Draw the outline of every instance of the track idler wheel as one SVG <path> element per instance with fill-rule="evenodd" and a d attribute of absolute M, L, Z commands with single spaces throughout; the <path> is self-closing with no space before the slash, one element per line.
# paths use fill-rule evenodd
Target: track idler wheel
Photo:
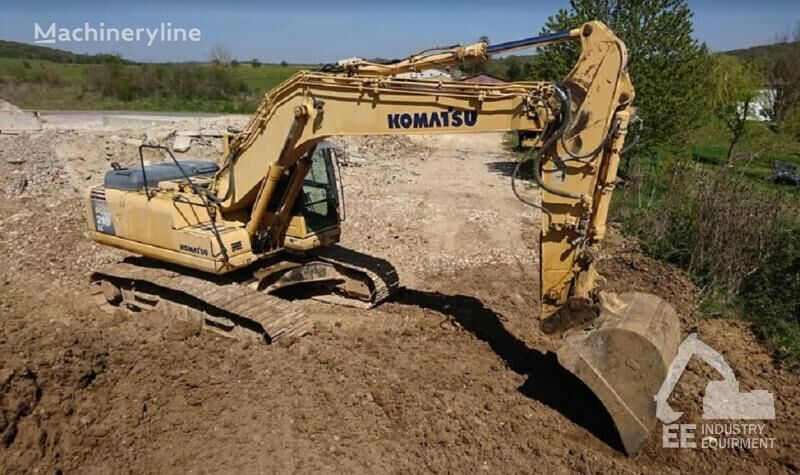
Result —
<path fill-rule="evenodd" d="M 655 397 L 665 379 L 680 342 L 680 324 L 675 311 L 669 304 L 654 295 L 639 293 L 628 293 L 620 295 L 601 293 L 600 315 L 589 324 L 567 331 L 557 355 L 560 364 L 580 379 L 602 402 L 615 424 L 626 452 L 630 455 L 637 453 L 649 439 L 649 433 L 657 426 Z"/>

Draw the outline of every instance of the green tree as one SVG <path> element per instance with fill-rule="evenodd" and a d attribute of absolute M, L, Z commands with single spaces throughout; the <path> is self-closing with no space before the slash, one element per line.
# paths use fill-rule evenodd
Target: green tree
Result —
<path fill-rule="evenodd" d="M 526 61 L 523 65 L 522 78 L 531 78 L 534 76 L 535 72 L 534 65 L 530 62 Z"/>
<path fill-rule="evenodd" d="M 610 26 L 626 44 L 629 54 L 628 67 L 636 93 L 635 105 L 647 128 L 639 147 L 645 150 L 657 144 L 681 142 L 686 133 L 706 115 L 708 104 L 708 89 L 707 72 L 708 50 L 693 37 L 692 13 L 684 0 L 571 0 L 569 10 L 562 9 L 548 19 L 542 31 L 543 34 L 575 28 L 589 20 L 600 20 Z M 563 79 L 575 64 L 579 54 L 579 46 L 576 41 L 543 47 L 533 59 L 534 79 L 557 80 Z"/>
<path fill-rule="evenodd" d="M 797 138 L 797 140 L 800 140 L 800 112 L 797 108 L 788 115 L 785 121 L 786 125 L 786 130 Z"/>
<path fill-rule="evenodd" d="M 508 58 L 506 76 L 509 80 L 514 81 L 518 80 L 523 79 L 523 72 L 516 58 Z"/>
<path fill-rule="evenodd" d="M 797 118 L 800 107 L 800 21 L 798 21 L 789 33 L 780 34 L 776 39 L 773 49 L 773 57 L 766 59 L 766 84 L 771 91 L 769 95 L 770 103 L 767 111 L 774 122 L 779 125 L 783 125 L 786 121 L 793 125 L 791 120 Z"/>
<path fill-rule="evenodd" d="M 224 46 L 218 44 L 213 46 L 209 54 L 210 62 L 215 65 L 228 65 L 233 60 L 233 56 L 231 50 Z"/>
<path fill-rule="evenodd" d="M 734 57 L 720 54 L 713 57 L 710 75 L 713 86 L 712 105 L 715 116 L 721 121 L 730 135 L 730 139 L 727 157 L 728 166 L 732 164 L 736 146 L 745 131 L 748 117 L 752 111 L 752 104 L 758 93 L 760 78 L 755 67 L 752 63 L 743 62 Z"/>
<path fill-rule="evenodd" d="M 253 68 L 257 68 L 261 66 L 261 62 L 256 58 L 253 58 L 251 61 L 251 65 Z"/>

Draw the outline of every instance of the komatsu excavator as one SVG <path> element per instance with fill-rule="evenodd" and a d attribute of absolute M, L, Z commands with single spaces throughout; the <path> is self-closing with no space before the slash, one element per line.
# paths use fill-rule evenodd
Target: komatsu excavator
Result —
<path fill-rule="evenodd" d="M 322 300 L 371 307 L 388 298 L 400 283 L 390 263 L 339 246 L 342 194 L 338 185 L 334 152 L 324 139 L 330 136 L 428 134 L 523 131 L 538 138 L 532 176 L 541 191 L 541 202 L 529 201 L 511 181 L 518 198 L 541 210 L 540 273 L 541 329 L 558 341 L 557 360 L 592 389 L 612 417 L 628 454 L 640 450 L 656 423 L 654 397 L 677 350 L 681 331 L 674 309 L 655 296 L 637 293 L 615 295 L 603 291 L 603 280 L 596 271 L 597 248 L 605 235 L 610 200 L 633 109 L 634 91 L 626 68 L 627 54 L 624 44 L 601 22 L 589 22 L 574 30 L 494 45 L 484 43 L 431 49 L 385 65 L 361 60 L 296 74 L 267 93 L 244 129 L 226 134 L 221 162 L 178 161 L 166 146 L 144 145 L 139 149 L 140 166 L 124 168 L 117 165 L 105 175 L 104 185 L 91 187 L 86 194 L 89 232 L 95 241 L 139 255 L 95 271 L 91 278 L 95 297 L 104 310 L 146 311 L 151 309 L 188 320 L 225 335 L 267 343 L 309 333 L 309 319 L 280 293 L 301 287 Z M 490 55 L 567 41 L 580 41 L 581 51 L 577 64 L 561 83 L 533 82 L 486 84 L 396 78 L 401 73 L 486 61 Z M 147 166 L 144 156 L 152 147 L 170 161 Z"/>

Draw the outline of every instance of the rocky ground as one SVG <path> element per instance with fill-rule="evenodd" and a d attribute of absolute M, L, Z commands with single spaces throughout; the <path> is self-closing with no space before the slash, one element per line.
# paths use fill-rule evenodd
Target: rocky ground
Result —
<path fill-rule="evenodd" d="M 218 130 L 244 122 L 242 116 L 172 124 L 117 126 L 47 126 L 42 132 L 0 137 L 0 313 L 0 471 L 5 472 L 274 472 L 278 471 L 599 473 L 604 472 L 794 472 L 800 469 L 798 377 L 777 367 L 746 326 L 731 320 L 700 321 L 695 314 L 695 289 L 680 272 L 643 256 L 635 243 L 613 234 L 600 265 L 612 291 L 640 290 L 659 294 L 680 312 L 685 332 L 697 331 L 701 339 L 723 353 L 736 372 L 743 390 L 766 389 L 775 394 L 777 419 L 766 424 L 776 448 L 753 450 L 670 450 L 661 448 L 660 426 L 639 456 L 625 457 L 602 409 L 578 382 L 558 366 L 550 350 L 556 344 L 538 331 L 537 247 L 538 215 L 514 198 L 507 178 L 513 157 L 504 150 L 500 135 L 393 138 L 351 138 L 337 141 L 350 158 L 342 169 L 347 207 L 343 245 L 390 260 L 398 268 L 404 287 L 392 301 L 370 311 L 337 307 L 315 302 L 300 303 L 315 320 L 314 334 L 289 345 L 247 348 L 153 314 L 107 316 L 89 303 L 87 277 L 94 268 L 123 257 L 120 252 L 93 245 L 86 237 L 82 194 L 87 185 L 98 182 L 111 161 L 133 163 L 141 141 L 173 142 L 175 129 L 198 131 L 186 156 L 208 158 L 219 155 Z M 719 377 L 706 365 L 693 360 L 672 396 L 672 407 L 687 413 L 680 422 L 699 422 L 705 381 Z"/>

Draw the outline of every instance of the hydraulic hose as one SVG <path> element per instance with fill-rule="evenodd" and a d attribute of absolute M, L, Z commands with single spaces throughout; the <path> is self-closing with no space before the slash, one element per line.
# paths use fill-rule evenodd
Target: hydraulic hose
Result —
<path fill-rule="evenodd" d="M 577 155 L 570 151 L 566 144 L 565 140 L 566 130 L 561 135 L 560 139 L 562 147 L 567 154 L 574 160 L 579 161 L 595 156 L 604 149 L 613 136 L 617 133 L 619 126 L 619 122 L 614 122 L 610 128 L 606 136 L 598 145 L 595 149 L 582 155 Z M 566 108 L 564 103 L 565 99 L 562 98 L 562 120 L 571 125 L 572 117 L 571 119 L 570 95 L 568 90 L 566 93 Z M 564 161 L 572 161 L 568 159 Z M 559 97 L 564 97 L 560 95 Z"/>
<path fill-rule="evenodd" d="M 562 114 L 562 120 L 558 130 L 549 138 L 545 142 L 534 155 L 533 160 L 534 178 L 538 185 L 545 189 L 547 189 L 541 179 L 538 169 L 541 159 L 544 154 L 555 142 L 564 131 L 567 123 L 563 119 L 563 112 Z M 553 220 L 552 213 L 543 206 L 526 199 L 518 192 L 516 185 L 516 181 L 519 175 L 522 165 L 532 159 L 529 157 L 522 157 L 518 162 L 512 174 L 512 181 L 511 179 L 512 190 L 516 197 L 523 203 L 534 208 L 539 209 L 547 215 L 549 222 L 548 226 L 552 224 Z M 557 86 L 554 88 L 561 99 L 563 109 L 563 105 L 567 98 L 566 94 Z"/>
<path fill-rule="evenodd" d="M 556 140 L 562 139 L 570 125 L 571 109 L 570 93 L 559 86 L 555 86 L 554 88 L 561 102 L 561 115 L 562 113 L 561 125 L 554 135 L 543 145 L 534 157 L 533 162 L 533 169 L 534 179 L 541 188 L 555 195 L 584 201 L 586 195 L 572 193 L 556 189 L 548 185 L 542 180 L 539 169 L 541 165 L 541 161 L 545 153 L 554 145 Z"/>
<path fill-rule="evenodd" d="M 560 101 L 560 125 L 551 137 L 546 140 L 532 158 L 524 157 L 519 160 L 512 175 L 512 190 L 517 198 L 522 202 L 528 205 L 541 210 L 548 215 L 549 223 L 553 222 L 552 213 L 543 206 L 529 201 L 521 196 L 516 186 L 516 182 L 523 164 L 530 160 L 533 160 L 533 177 L 538 186 L 550 193 L 558 196 L 585 201 L 585 195 L 568 192 L 551 187 L 543 181 L 540 171 L 542 160 L 545 154 L 560 140 L 563 148 L 571 158 L 563 161 L 570 161 L 574 160 L 581 161 L 597 154 L 603 150 L 619 129 L 619 121 L 612 124 L 607 135 L 595 149 L 583 155 L 578 155 L 570 152 L 566 145 L 564 137 L 571 124 L 571 103 L 569 91 L 557 85 L 553 87 Z M 623 153 L 633 147 L 638 140 L 638 134 L 633 142 L 623 149 Z"/>
<path fill-rule="evenodd" d="M 157 145 L 141 144 L 138 149 L 141 158 L 143 148 L 160 149 L 166 151 L 180 172 L 183 177 L 189 184 L 192 189 L 193 193 L 199 196 L 203 202 L 209 214 L 212 218 L 210 223 L 220 249 L 224 262 L 228 263 L 229 257 L 213 217 L 215 210 L 208 195 L 208 191 L 202 188 L 199 188 L 184 169 L 180 163 L 175 157 L 170 148 L 162 145 Z M 145 187 L 146 185 L 146 176 L 142 157 L 142 170 L 145 177 Z"/>
<path fill-rule="evenodd" d="M 233 195 L 235 188 L 233 162 L 234 152 L 230 151 L 227 156 L 224 165 L 222 165 L 228 169 L 228 187 L 225 194 L 222 198 L 217 197 L 216 194 L 208 190 L 205 193 L 210 202 L 219 205 L 226 201 Z"/>
<path fill-rule="evenodd" d="M 625 154 L 636 146 L 640 139 L 644 128 L 644 124 L 643 120 L 637 114 L 630 122 L 628 126 L 629 130 L 634 123 L 638 123 L 637 133 L 631 140 L 629 144 L 625 145 L 620 152 L 620 156 Z"/>
<path fill-rule="evenodd" d="M 564 137 L 571 124 L 571 101 L 569 91 L 557 85 L 553 87 L 560 101 L 560 125 L 556 132 L 547 140 L 533 156 L 533 173 L 535 182 L 543 189 L 552 194 L 572 199 L 585 200 L 585 195 L 572 193 L 557 189 L 548 185 L 542 180 L 540 172 L 541 161 L 547 151 L 560 139 L 563 150 L 572 158 L 564 160 L 556 157 L 561 164 L 567 161 L 582 161 L 599 153 L 604 149 L 620 128 L 618 120 L 612 124 L 605 138 L 590 152 L 580 155 L 571 152 L 566 145 Z M 524 203 L 542 210 L 547 213 L 552 223 L 552 215 L 543 207 L 526 200 L 519 194 L 516 188 L 516 180 L 522 165 L 530 159 L 524 157 L 516 165 L 512 178 L 512 189 L 516 197 Z M 621 153 L 626 152 L 635 145 L 639 138 L 639 133 L 633 140 Z"/>

